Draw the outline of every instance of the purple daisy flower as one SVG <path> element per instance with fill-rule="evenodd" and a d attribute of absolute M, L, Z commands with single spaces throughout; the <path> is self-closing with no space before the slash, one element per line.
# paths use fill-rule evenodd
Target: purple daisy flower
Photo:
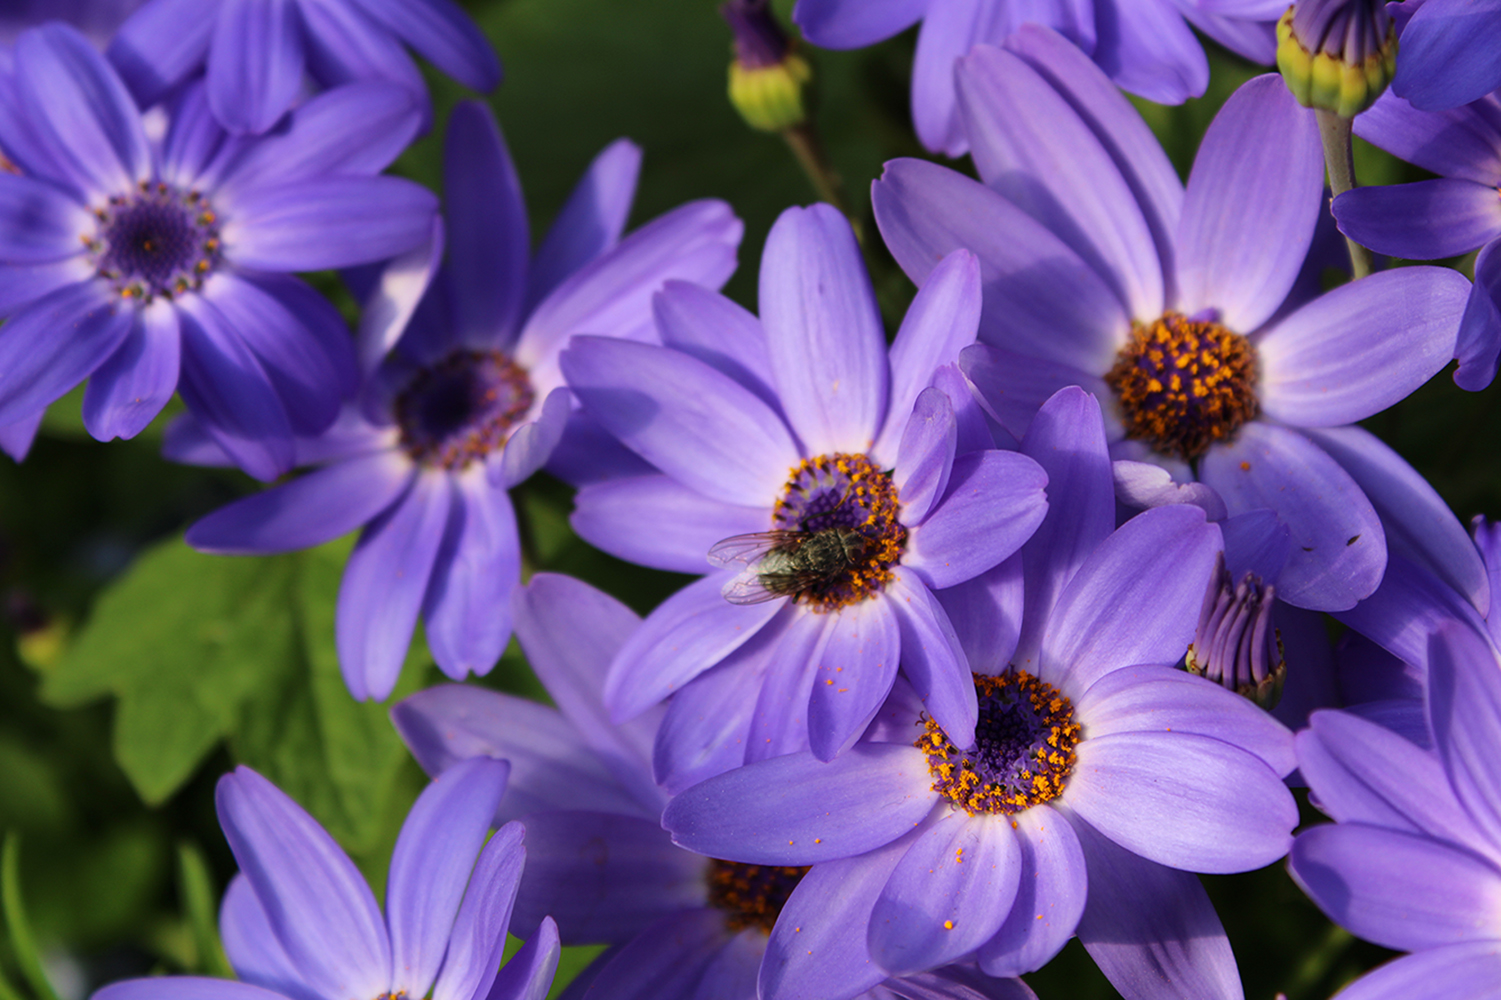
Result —
<path fill-rule="evenodd" d="M 1255 62 L 1269 65 L 1276 55 L 1272 25 L 1287 6 L 1283 0 L 1235 0 L 1223 14 L 1204 0 L 887 0 L 799 0 L 792 15 L 810 43 L 832 49 L 860 48 L 890 37 L 922 20 L 912 75 L 912 113 L 918 137 L 929 150 L 959 157 L 970 148 L 955 90 L 954 65 L 977 44 L 999 44 L 1025 23 L 1044 24 L 1062 33 L 1124 89 L 1158 103 L 1176 104 L 1205 93 L 1210 67 L 1193 27 Z"/>
<path fill-rule="evenodd" d="M 533 260 L 520 182 L 493 117 L 482 104 L 460 103 L 450 119 L 446 148 L 447 260 L 434 282 L 428 280 L 444 251 L 444 236 L 385 269 L 369 294 L 361 350 L 371 370 L 338 424 L 319 437 L 299 441 L 298 461 L 319 467 L 299 478 L 225 507 L 190 527 L 186 540 L 201 551 L 259 555 L 307 547 L 365 527 L 345 570 L 337 611 L 337 647 L 347 685 L 355 698 L 385 699 L 395 685 L 419 613 L 435 660 L 451 678 L 489 672 L 510 636 L 509 595 L 520 579 L 520 546 L 509 491 L 549 460 L 568 427 L 571 403 L 558 368 L 557 354 L 576 330 L 636 338 L 650 333 L 650 295 L 669 278 L 719 286 L 733 271 L 742 225 L 722 201 L 692 202 L 620 239 L 635 187 L 640 152 L 628 142 L 617 143 L 598 156 Z M 169 456 L 211 463 L 215 457 L 189 425 L 169 439 Z"/>
<path fill-rule="evenodd" d="M 1496 0 L 1407 0 L 1387 5 L 1401 32 L 1401 48 L 1392 90 L 1424 111 L 1442 111 L 1472 102 L 1501 86 L 1501 3 Z"/>
<path fill-rule="evenodd" d="M 220 822 L 241 870 L 226 892 L 219 918 L 224 948 L 241 981 L 176 976 L 131 980 L 107 986 L 93 995 L 94 1000 L 330 1000 L 429 995 L 435 1000 L 527 1000 L 546 994 L 561 954 L 556 926 L 544 916 L 525 946 L 502 968 L 500 963 L 526 853 L 520 824 L 509 824 L 486 839 L 495 810 L 506 788 L 507 763 L 476 757 L 446 771 L 418 797 L 401 829 L 391 861 L 383 914 L 362 875 L 326 831 L 287 795 L 245 766 L 221 778 L 215 795 Z"/>
<path fill-rule="evenodd" d="M 876 219 L 895 257 L 920 286 L 941 256 L 964 246 L 980 257 L 986 300 L 977 344 L 960 362 L 994 416 L 1015 435 L 1024 432 L 1038 404 L 1062 385 L 1079 384 L 1108 402 L 1112 457 L 1160 463 L 1179 481 L 1202 480 L 1223 496 L 1231 514 L 1271 507 L 1290 531 L 1294 545 L 1282 574 L 1281 597 L 1315 610 L 1347 608 L 1376 589 L 1388 550 L 1378 512 L 1358 478 L 1385 481 L 1386 461 L 1350 435 L 1338 454 L 1321 439 L 1402 399 L 1451 359 L 1469 284 L 1453 270 L 1429 267 L 1397 268 L 1303 301 L 1291 298 L 1321 212 L 1323 161 L 1313 113 L 1299 107 L 1274 74 L 1253 80 L 1232 95 L 1204 137 L 1186 191 L 1143 121 L 1097 68 L 1055 32 L 1028 26 L 1000 49 L 980 47 L 959 65 L 958 87 L 982 184 L 932 163 L 892 161 L 872 192 Z"/>
<path fill-rule="evenodd" d="M 406 87 L 422 105 L 424 130 L 431 117 L 425 82 L 403 45 L 408 45 L 465 86 L 487 93 L 500 83 L 500 64 L 487 40 L 455 0 L 150 0 L 119 28 L 108 55 L 143 108 L 162 100 L 174 87 L 201 70 L 206 70 L 208 105 L 223 127 L 236 134 L 264 132 L 276 123 L 303 91 L 305 75 L 324 88 L 360 81 L 385 80 Z"/>
<path fill-rule="evenodd" d="M 515 907 L 523 926 L 549 912 L 556 917 L 563 943 L 611 946 L 570 986 L 568 996 L 602 1000 L 692 1000 L 704 997 L 754 1000 L 768 935 L 801 874 L 801 869 L 744 865 L 710 859 L 675 846 L 658 821 L 668 798 L 651 780 L 651 745 L 662 711 L 650 711 L 620 726 L 611 725 L 600 694 L 609 664 L 641 620 L 620 602 L 572 578 L 541 573 L 514 594 L 515 628 L 524 651 L 557 710 L 503 693 L 452 684 L 422 691 L 392 707 L 393 722 L 424 769 L 437 776 L 473 757 L 497 755 L 511 761 L 511 780 L 496 821 L 519 819 L 528 829 L 528 860 Z M 971 967 L 957 966 L 880 984 L 866 994 L 869 999 L 1035 1000 L 1020 980 L 988 978 Z"/>
<path fill-rule="evenodd" d="M 826 760 L 852 743 L 883 702 L 901 664 L 935 714 L 960 733 L 973 726 L 975 703 L 962 650 L 934 593 L 985 572 L 1017 549 L 1043 517 L 1045 476 L 1030 458 L 989 448 L 988 434 L 956 372 L 934 374 L 973 338 L 979 305 L 978 270 L 968 252 L 946 258 L 910 309 L 889 354 L 869 280 L 848 222 L 827 204 L 783 212 L 768 237 L 762 260 L 759 320 L 721 297 L 685 285 L 669 286 L 656 304 L 664 346 L 579 337 L 561 359 L 570 387 L 598 423 L 662 473 L 598 484 L 579 492 L 573 525 L 584 538 L 610 553 L 648 565 L 696 574 L 718 567 L 662 604 L 620 651 L 604 690 L 615 719 L 627 719 L 678 691 L 660 738 L 658 777 L 678 786 L 747 753 L 750 759 L 807 747 Z M 690 697 L 683 687 L 702 674 L 705 680 Z M 946 378 L 952 393 L 929 384 Z"/>
<path fill-rule="evenodd" d="M 1338 196 L 1333 209 L 1343 232 L 1376 252 L 1406 259 L 1439 259 L 1481 249 L 1475 264 L 1475 281 L 1463 318 L 1456 351 L 1460 364 L 1453 378 L 1461 387 L 1474 392 L 1486 388 L 1495 377 L 1501 352 L 1501 183 L 1501 95 L 1486 95 L 1467 105 L 1437 112 L 1422 111 L 1390 92 L 1354 121 L 1354 129 L 1361 137 L 1400 158 L 1438 174 L 1439 178 L 1401 185 L 1358 188 Z"/>
<path fill-rule="evenodd" d="M 357 376 L 349 332 L 333 307 L 287 272 L 350 266 L 400 254 L 427 239 L 438 207 L 434 195 L 410 181 L 374 175 L 396 157 L 415 133 L 419 112 L 409 92 L 387 84 L 361 84 L 331 91 L 303 105 L 275 134 L 251 141 L 228 138 L 208 113 L 201 85 L 190 88 L 176 102 L 160 148 L 147 141 L 140 114 L 104 57 L 72 28 L 53 23 L 21 35 L 15 49 L 15 72 L 0 81 L 6 112 L 0 116 L 0 146 L 20 172 L 0 174 L 0 352 L 0 440 L 14 456 L 25 452 L 46 406 L 88 378 L 82 413 L 89 432 L 100 440 L 136 435 L 177 390 L 221 449 L 251 475 L 270 480 L 291 466 L 293 435 L 318 433 L 331 424 Z"/>
<path fill-rule="evenodd" d="M 1219 530 L 1192 504 L 1153 508 L 1114 530 L 1114 490 L 1099 406 L 1086 392 L 1069 387 L 1040 409 L 1021 446 L 1047 469 L 1055 502 L 1016 567 L 1025 609 L 1018 623 L 998 625 L 999 669 L 973 675 L 981 717 L 971 742 L 954 738 L 901 683 L 863 740 L 829 764 L 803 752 L 765 760 L 716 776 L 675 796 L 662 818 L 677 843 L 709 856 L 762 865 L 811 865 L 771 936 L 761 994 L 767 1000 L 793 996 L 848 997 L 880 977 L 932 968 L 972 953 L 989 975 L 1015 975 L 1042 967 L 1075 932 L 1114 985 L 1127 997 L 1172 996 L 1239 997 L 1233 954 L 1195 872 L 1240 872 L 1273 862 L 1287 850 L 1298 809 L 1281 779 L 1294 768 L 1291 733 L 1244 698 L 1173 667 L 1193 638 L 1198 609 L 1221 550 Z M 969 600 L 976 614 L 985 594 Z"/>
<path fill-rule="evenodd" d="M 1435 748 L 1427 751 L 1366 720 L 1339 712 L 1317 712 L 1296 743 L 1298 762 L 1318 805 L 1337 822 L 1303 831 L 1293 844 L 1289 861 L 1290 873 L 1328 916 L 1357 935 L 1388 948 L 1413 953 L 1374 970 L 1341 991 L 1340 1000 L 1479 1000 L 1494 997 L 1501 978 L 1501 789 L 1495 764 L 1501 757 L 1501 654 L 1484 634 L 1459 621 L 1441 624 L 1429 640 L 1427 714 Z"/>

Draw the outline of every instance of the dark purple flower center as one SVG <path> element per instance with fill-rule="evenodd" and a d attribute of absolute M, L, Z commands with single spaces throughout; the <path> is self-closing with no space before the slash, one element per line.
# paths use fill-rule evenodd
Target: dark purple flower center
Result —
<path fill-rule="evenodd" d="M 1260 578 L 1248 572 L 1236 584 L 1225 567 L 1221 556 L 1218 572 L 1206 595 L 1194 640 L 1185 657 L 1187 669 L 1270 708 L 1274 706 L 1285 678 L 1286 666 L 1280 634 L 1271 621 L 1275 595 L 1275 586 L 1262 584 Z"/>
<path fill-rule="evenodd" d="M 142 182 L 136 192 L 111 197 L 103 208 L 95 210 L 96 231 L 83 238 L 99 276 L 110 282 L 120 297 L 148 302 L 159 296 L 169 299 L 198 288 L 221 259 L 221 246 L 217 216 L 199 192 L 184 192 L 168 184 Z"/>
<path fill-rule="evenodd" d="M 878 469 L 865 455 L 837 453 L 806 459 L 791 471 L 786 490 L 773 509 L 773 533 L 781 539 L 758 564 L 759 581 L 769 591 L 807 604 L 817 611 L 828 611 L 863 601 L 881 590 L 892 578 L 892 567 L 898 563 L 905 546 L 907 532 L 898 520 L 898 494 L 889 474 Z"/>
<path fill-rule="evenodd" d="M 1373 56 L 1381 57 L 1387 44 L 1395 45 L 1395 28 L 1383 0 L 1300 0 L 1289 9 L 1292 36 L 1310 53 L 1326 53 L 1350 65 L 1360 65 Z"/>
<path fill-rule="evenodd" d="M 419 371 L 395 400 L 395 416 L 400 429 L 402 447 L 420 464 L 458 471 L 498 450 L 531 408 L 535 395 L 526 371 L 500 351 L 459 350 L 437 363 Z"/>
<path fill-rule="evenodd" d="M 1082 734 L 1069 700 L 1056 689 L 1023 671 L 1014 670 L 998 676 L 973 675 L 980 707 L 974 748 L 960 751 L 933 719 L 923 719 L 924 733 L 914 744 L 925 753 L 934 780 L 932 788 L 969 813 L 1012 814 L 1059 797 L 1076 760 L 1075 748 Z"/>
<path fill-rule="evenodd" d="M 726 912 L 726 923 L 731 932 L 757 926 L 769 934 L 789 897 L 807 871 L 807 867 L 753 865 L 714 859 L 710 863 L 708 876 L 710 904 Z"/>
<path fill-rule="evenodd" d="M 1149 325 L 1137 325 L 1104 380 L 1117 394 L 1128 437 L 1146 441 L 1157 451 L 1191 461 L 1200 457 L 1216 442 L 1230 439 L 1238 428 L 1257 414 L 1255 349 L 1248 339 L 1212 322 L 1192 320 L 1174 312 Z"/>

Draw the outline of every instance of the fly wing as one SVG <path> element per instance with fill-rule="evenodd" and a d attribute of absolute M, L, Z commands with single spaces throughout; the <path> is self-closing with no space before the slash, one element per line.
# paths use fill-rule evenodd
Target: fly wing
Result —
<path fill-rule="evenodd" d="M 726 582 L 721 591 L 724 598 L 730 603 L 740 605 L 750 605 L 763 603 L 787 596 L 786 592 L 779 592 L 768 586 L 766 578 L 761 574 L 754 571 L 745 571 Z"/>
<path fill-rule="evenodd" d="M 710 564 L 723 567 L 735 564 L 750 565 L 759 561 L 774 549 L 796 543 L 802 537 L 799 533 L 782 530 L 774 530 L 735 535 L 724 539 L 712 546 L 707 555 Z"/>

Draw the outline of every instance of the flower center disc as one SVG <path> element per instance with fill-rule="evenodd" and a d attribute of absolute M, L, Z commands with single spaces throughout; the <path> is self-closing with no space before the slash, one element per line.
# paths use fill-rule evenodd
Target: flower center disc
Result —
<path fill-rule="evenodd" d="M 985 813 L 1013 814 L 1060 796 L 1075 762 L 1080 733 L 1070 701 L 1056 689 L 1022 670 L 995 676 L 973 675 L 980 707 L 974 750 L 960 751 L 932 719 L 924 719 L 925 732 L 914 745 L 925 753 L 934 781 L 932 788 L 970 814 Z"/>
<path fill-rule="evenodd" d="M 414 460 L 431 467 L 459 470 L 499 449 L 531 408 L 535 396 L 526 371 L 499 351 L 461 350 L 418 372 L 396 399 L 395 414 L 400 430 L 402 446 Z"/>
<path fill-rule="evenodd" d="M 786 595 L 821 612 L 857 603 L 880 591 L 893 577 L 892 569 L 905 548 L 906 530 L 898 520 L 898 494 L 889 474 L 880 471 L 865 455 L 837 453 L 804 460 L 792 470 L 785 491 L 773 509 L 773 530 L 787 535 L 757 565 L 761 584 L 770 592 Z"/>
<path fill-rule="evenodd" d="M 169 184 L 143 182 L 135 193 L 112 196 L 104 207 L 93 212 L 98 225 L 94 235 L 83 238 L 99 276 L 109 281 L 121 297 L 150 301 L 159 295 L 169 299 L 200 287 L 205 276 L 216 266 L 222 254 L 217 215 L 198 192 L 182 192 Z"/>
<path fill-rule="evenodd" d="M 1119 397 L 1128 438 L 1148 441 L 1157 451 L 1192 461 L 1202 456 L 1214 442 L 1229 439 L 1242 424 L 1256 416 L 1258 406 L 1254 391 L 1256 377 L 1254 348 L 1246 338 L 1214 323 L 1190 320 L 1173 312 L 1149 325 L 1138 325 L 1104 380 Z"/>
<path fill-rule="evenodd" d="M 786 902 L 810 867 L 752 865 L 712 859 L 709 872 L 709 903 L 726 912 L 729 931 L 735 932 L 756 926 L 769 933 Z"/>

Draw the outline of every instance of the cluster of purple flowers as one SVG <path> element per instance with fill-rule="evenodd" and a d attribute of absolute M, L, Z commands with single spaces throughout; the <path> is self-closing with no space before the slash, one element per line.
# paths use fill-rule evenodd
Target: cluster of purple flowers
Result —
<path fill-rule="evenodd" d="M 717 293 L 733 272 L 743 226 L 723 201 L 694 201 L 626 232 L 642 154 L 624 139 L 600 152 L 535 252 L 516 168 L 487 105 L 461 102 L 447 121 L 443 197 L 383 171 L 434 118 L 410 49 L 473 90 L 493 89 L 501 69 L 488 43 L 453 0 L 146 0 L 101 48 L 56 21 L 17 33 L 0 70 L 0 448 L 23 460 L 47 407 L 85 381 L 83 422 L 98 440 L 135 436 L 180 395 L 164 448 L 174 461 L 235 467 L 272 485 L 195 523 L 186 540 L 201 551 L 253 556 L 305 548 L 361 529 L 337 598 L 337 655 L 354 699 L 390 697 L 419 619 L 434 661 L 453 682 L 491 670 L 514 634 L 557 708 L 463 684 L 426 689 L 392 707 L 393 724 L 431 777 L 395 842 L 384 909 L 332 838 L 282 792 L 245 767 L 219 781 L 218 816 L 241 871 L 223 897 L 220 932 L 239 981 L 156 977 L 106 986 L 98 999 L 507 1000 L 544 996 L 564 944 L 607 945 L 567 994 L 592 1000 L 1030 999 L 1023 982 L 1076 936 L 1122 996 L 1240 999 L 1230 942 L 1196 874 L 1245 872 L 1280 860 L 1331 919 L 1408 955 L 1351 986 L 1345 998 L 1494 997 L 1501 979 L 1501 581 L 1501 531 L 1480 519 L 1471 536 L 1413 467 L 1357 423 L 1404 399 L 1456 358 L 1462 388 L 1487 388 L 1501 349 L 1501 3 L 1408 0 L 1395 17 L 1404 52 L 1392 87 L 1354 130 L 1440 178 L 1325 198 L 1319 124 L 1274 75 L 1253 78 L 1224 103 L 1184 184 L 1122 89 L 1172 103 L 1204 92 L 1209 66 L 1190 27 L 1265 63 L 1284 0 L 799 0 L 793 16 L 814 45 L 861 47 L 920 22 L 912 94 L 915 128 L 929 150 L 971 155 L 976 177 L 921 159 L 891 161 L 870 196 L 880 238 L 918 291 L 889 344 L 855 230 L 828 204 L 784 211 L 760 254 L 758 314 Z M 698 577 L 642 619 L 592 586 L 527 567 L 510 492 L 542 469 L 576 487 L 575 532 L 616 558 Z M 1404 265 L 1325 289 L 1329 222 L 1391 256 L 1431 260 L 1479 250 L 1473 284 L 1454 268 Z M 295 272 L 338 269 L 362 311 L 358 330 Z M 1336 821 L 1302 831 L 1291 784 Z M 512 916 L 527 944 L 501 967 Z M 1320 613 L 1352 630 L 1331 650 Z"/>

